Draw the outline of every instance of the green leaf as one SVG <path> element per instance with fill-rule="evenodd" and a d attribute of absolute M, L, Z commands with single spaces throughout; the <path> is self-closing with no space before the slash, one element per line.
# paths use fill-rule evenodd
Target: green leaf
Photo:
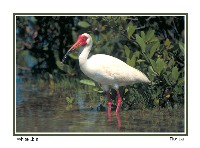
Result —
<path fill-rule="evenodd" d="M 78 58 L 77 54 L 73 53 L 69 54 L 69 55 L 72 59 L 77 60 Z"/>
<path fill-rule="evenodd" d="M 84 21 L 80 21 L 79 23 L 78 21 L 78 26 L 82 27 L 83 28 L 87 28 L 91 26 L 88 22 Z"/>
<path fill-rule="evenodd" d="M 73 42 L 76 42 L 77 40 L 77 36 L 78 36 L 76 32 L 75 33 L 75 28 L 72 28 L 72 36 Z"/>
<path fill-rule="evenodd" d="M 136 35 L 136 40 L 137 42 L 140 46 L 143 52 L 145 51 L 146 45 L 143 39 L 137 34 Z"/>
<path fill-rule="evenodd" d="M 125 16 L 121 16 L 122 21 L 123 20 L 125 20 L 129 17 Z"/>
<path fill-rule="evenodd" d="M 137 58 L 139 58 L 140 54 L 140 52 L 139 51 L 135 51 L 133 55 Z"/>
<path fill-rule="evenodd" d="M 160 42 L 156 42 L 155 45 L 154 43 L 150 50 L 149 58 L 152 58 L 157 49 L 160 47 Z"/>
<path fill-rule="evenodd" d="M 68 72 L 68 68 L 69 66 L 65 64 L 63 64 L 63 66 L 62 70 L 67 73 Z"/>
<path fill-rule="evenodd" d="M 154 36 L 155 30 L 149 30 L 146 35 L 146 41 L 150 41 Z"/>
<path fill-rule="evenodd" d="M 106 19 L 110 20 L 112 17 L 113 16 L 105 16 Z"/>
<path fill-rule="evenodd" d="M 152 66 L 148 66 L 148 77 L 151 82 L 154 82 L 155 76 L 157 76 L 157 73 L 153 70 Z"/>
<path fill-rule="evenodd" d="M 176 66 L 172 68 L 172 77 L 174 81 L 177 81 L 179 76 L 179 74 L 177 66 Z"/>
<path fill-rule="evenodd" d="M 168 50 L 169 49 L 170 49 L 174 47 L 175 46 L 171 45 L 171 43 L 169 39 L 167 38 L 164 43 L 164 44 Z"/>
<path fill-rule="evenodd" d="M 180 85 L 184 84 L 184 77 L 180 78 L 178 80 L 178 85 Z"/>
<path fill-rule="evenodd" d="M 72 104 L 74 99 L 69 97 L 66 97 L 66 101 L 68 104 Z"/>
<path fill-rule="evenodd" d="M 157 72 L 160 76 L 161 71 L 164 69 L 165 65 L 164 59 L 158 58 L 156 62 L 157 68 Z"/>
<path fill-rule="evenodd" d="M 167 75 L 164 75 L 164 78 L 168 85 L 171 85 L 170 81 L 168 79 Z"/>
<path fill-rule="evenodd" d="M 131 59 L 129 58 L 127 58 L 127 64 L 132 67 L 135 67 L 136 58 L 134 54 Z"/>
<path fill-rule="evenodd" d="M 69 111 L 73 108 L 73 105 L 72 104 L 69 104 L 66 106 L 66 110 Z"/>
<path fill-rule="evenodd" d="M 184 43 L 181 41 L 179 41 L 179 46 L 183 54 L 184 54 Z"/>
<path fill-rule="evenodd" d="M 95 83 L 91 80 L 86 79 L 82 79 L 81 81 L 80 79 L 80 83 L 91 86 L 95 86 Z"/>
<path fill-rule="evenodd" d="M 172 59 L 171 59 L 168 64 L 168 67 L 172 68 L 170 67 L 174 66 L 175 62 L 173 59 Z"/>
<path fill-rule="evenodd" d="M 157 74 L 154 70 L 152 66 L 149 66 L 149 71 L 152 73 L 157 75 Z"/>
<path fill-rule="evenodd" d="M 152 66 L 153 70 L 153 71 L 157 73 L 157 69 L 156 62 L 154 60 L 150 59 L 150 62 Z"/>
<path fill-rule="evenodd" d="M 130 66 L 135 67 L 136 57 L 133 55 L 130 61 L 131 62 Z"/>
<path fill-rule="evenodd" d="M 56 61 L 56 66 L 57 64 L 58 68 L 63 69 L 63 65 L 65 65 L 59 61 Z"/>
<path fill-rule="evenodd" d="M 127 58 L 131 57 L 130 56 L 130 50 L 125 44 L 124 49 L 125 47 L 125 53 Z"/>
<path fill-rule="evenodd" d="M 151 38 L 150 42 L 158 42 L 160 40 L 156 37 L 152 37 L 154 38 Z"/>
<path fill-rule="evenodd" d="M 163 57 L 164 59 L 168 59 L 169 57 L 167 50 L 164 50 L 163 53 Z"/>
<path fill-rule="evenodd" d="M 38 22 L 37 21 L 37 20 L 33 15 L 31 18 L 31 22 L 34 23 Z"/>
<path fill-rule="evenodd" d="M 164 43 L 165 46 L 168 47 L 172 44 L 171 43 L 169 39 L 167 38 Z"/>
<path fill-rule="evenodd" d="M 144 31 L 141 31 L 141 36 L 144 41 L 145 41 L 145 35 Z"/>
<path fill-rule="evenodd" d="M 99 88 L 95 87 L 94 86 L 93 91 L 100 93 L 103 93 L 105 91 L 99 90 Z"/>
<path fill-rule="evenodd" d="M 131 21 L 128 25 L 127 30 L 129 40 L 130 38 L 135 31 L 136 30 L 136 26 L 132 24 L 132 23 Z"/>
<path fill-rule="evenodd" d="M 131 62 L 130 58 L 127 58 L 126 63 L 130 66 L 131 66 Z"/>
<path fill-rule="evenodd" d="M 145 62 L 147 60 L 138 59 L 137 62 L 138 63 Z"/>

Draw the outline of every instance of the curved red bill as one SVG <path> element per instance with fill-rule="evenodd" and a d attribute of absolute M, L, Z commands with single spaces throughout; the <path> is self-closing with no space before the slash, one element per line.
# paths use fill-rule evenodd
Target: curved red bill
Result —
<path fill-rule="evenodd" d="M 62 62 L 63 64 L 68 55 L 74 51 L 75 51 L 75 49 L 79 47 L 87 44 L 86 39 L 87 41 L 87 37 L 85 36 L 81 36 L 81 34 L 78 38 L 77 42 L 70 48 L 64 56 L 62 60 Z"/>
<path fill-rule="evenodd" d="M 62 60 L 62 63 L 64 63 L 66 59 L 69 54 L 75 51 L 75 49 L 79 47 L 80 45 L 81 47 L 81 41 L 78 40 L 67 52 L 64 56 Z"/>

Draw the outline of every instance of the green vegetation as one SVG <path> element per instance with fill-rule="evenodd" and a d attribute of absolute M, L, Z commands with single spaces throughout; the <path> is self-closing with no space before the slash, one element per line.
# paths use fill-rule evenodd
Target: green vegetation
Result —
<path fill-rule="evenodd" d="M 85 76 L 80 70 L 78 63 L 78 52 L 71 54 L 64 65 L 60 62 L 66 52 L 76 40 L 79 34 L 86 32 L 92 36 L 94 44 L 91 54 L 103 53 L 111 55 L 124 61 L 129 65 L 136 68 L 145 73 L 152 83 L 150 85 L 138 84 L 125 87 L 120 90 L 123 97 L 123 101 L 122 110 L 135 109 L 137 105 L 142 108 L 165 107 L 170 105 L 173 108 L 179 105 L 184 105 L 184 95 L 185 65 L 184 58 L 185 60 L 184 25 L 184 16 L 17 16 L 16 21 L 16 54 L 17 74 L 22 78 L 25 83 L 37 83 L 39 89 L 45 88 L 61 94 L 62 97 L 66 99 L 67 104 L 73 104 L 76 99 L 76 92 L 84 91 L 89 93 L 88 97 L 95 101 L 104 95 L 100 87 L 94 82 Z M 111 95 L 114 101 L 116 96 L 115 92 L 111 90 Z M 66 90 L 74 90 L 70 93 L 61 93 Z M 103 103 L 106 102 L 99 100 Z"/>

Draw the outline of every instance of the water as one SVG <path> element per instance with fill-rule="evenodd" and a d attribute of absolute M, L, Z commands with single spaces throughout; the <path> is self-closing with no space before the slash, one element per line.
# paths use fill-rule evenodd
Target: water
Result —
<path fill-rule="evenodd" d="M 46 98 L 37 98 L 42 101 L 36 102 L 25 103 L 25 106 L 17 106 L 16 131 L 19 132 L 183 132 L 184 128 L 183 119 L 180 112 L 170 114 L 168 111 L 164 110 L 159 111 L 157 110 L 143 110 L 125 111 L 121 111 L 118 115 L 113 112 L 109 115 L 105 112 L 98 112 L 94 110 L 87 109 L 67 111 L 64 106 L 60 105 L 58 108 L 58 104 L 53 105 L 47 103 L 51 101 Z M 45 100 L 44 102 L 41 100 Z"/>
<path fill-rule="evenodd" d="M 177 117 L 171 116 L 166 113 L 159 113 L 152 115 L 151 112 L 136 110 L 138 111 L 121 111 L 117 116 L 113 111 L 110 116 L 105 112 L 83 111 L 68 111 L 60 110 L 56 114 L 54 110 L 50 111 L 36 110 L 32 110 L 32 113 L 30 115 L 31 109 L 28 112 L 23 112 L 21 115 L 17 115 L 17 120 L 16 124 L 17 132 L 183 132 L 184 126 L 182 120 L 177 120 Z"/>
<path fill-rule="evenodd" d="M 75 103 L 70 104 L 66 102 L 66 98 L 61 95 L 46 89 L 42 91 L 37 90 L 36 87 L 31 86 L 26 87 L 21 83 L 17 83 L 16 96 L 16 132 L 58 132 L 68 133 L 69 132 L 114 132 L 128 132 L 132 133 L 139 132 L 150 132 L 148 133 L 156 132 L 160 132 L 164 133 L 171 132 L 184 132 L 184 112 L 183 108 L 179 108 L 171 110 L 166 109 L 141 109 L 125 111 L 120 111 L 118 115 L 113 111 L 109 114 L 105 111 L 100 112 L 95 109 L 98 105 L 98 99 L 92 102 L 84 95 L 76 94 L 76 99 Z"/>

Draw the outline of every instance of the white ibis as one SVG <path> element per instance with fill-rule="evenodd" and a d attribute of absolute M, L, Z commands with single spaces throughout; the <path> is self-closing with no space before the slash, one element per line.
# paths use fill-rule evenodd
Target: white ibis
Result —
<path fill-rule="evenodd" d="M 82 33 L 84 34 L 78 36 L 78 40 L 76 42 L 68 51 L 65 55 L 62 61 L 63 62 L 65 61 L 66 57 L 78 47 L 80 47 L 79 64 L 80 68 L 85 75 L 97 82 L 101 84 L 103 90 L 106 91 L 107 96 L 108 100 L 108 112 L 112 111 L 111 110 L 112 101 L 111 101 L 109 92 L 109 88 L 110 84 L 117 92 L 117 96 L 118 98 L 116 112 L 117 114 L 119 110 L 121 105 L 122 99 L 119 92 L 119 86 L 131 85 L 131 84 L 143 82 L 145 83 L 149 83 L 150 82 L 146 75 L 144 74 L 140 71 L 128 65 L 124 62 L 114 57 L 108 55 L 102 54 L 98 54 L 91 56 L 88 60 L 88 56 L 93 44 L 93 43 L 92 39 L 90 35 L 86 33 Z"/>

